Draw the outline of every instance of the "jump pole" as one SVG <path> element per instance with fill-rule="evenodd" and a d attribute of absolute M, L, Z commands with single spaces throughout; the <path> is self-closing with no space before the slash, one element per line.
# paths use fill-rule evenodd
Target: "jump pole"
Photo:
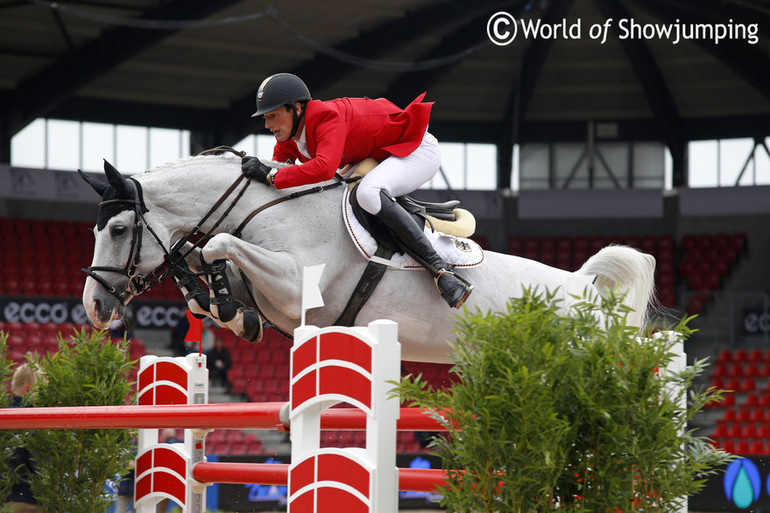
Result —
<path fill-rule="evenodd" d="M 38 407 L 18 409 L 0 409 L 0 429 L 150 429 L 167 428 L 190 429 L 224 429 L 289 430 L 281 417 L 281 410 L 289 403 L 279 402 L 257 403 L 175 404 L 169 405 L 140 406 Z M 365 431 L 366 427 L 366 414 L 360 410 L 353 408 L 334 408 L 321 413 L 321 430 Z M 418 408 L 400 408 L 400 417 L 395 428 L 400 431 L 446 431 L 446 427 L 435 418 L 442 413 Z"/>

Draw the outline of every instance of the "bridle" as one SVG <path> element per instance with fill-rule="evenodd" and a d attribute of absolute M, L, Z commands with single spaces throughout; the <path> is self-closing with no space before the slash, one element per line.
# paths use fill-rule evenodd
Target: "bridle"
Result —
<path fill-rule="evenodd" d="M 143 202 L 139 198 L 137 182 L 130 177 L 126 182 L 131 186 L 132 198 L 122 198 L 106 200 L 99 203 L 100 208 L 115 204 L 130 204 L 134 212 L 134 223 L 132 229 L 131 245 L 127 261 L 123 267 L 101 266 L 91 266 L 81 270 L 100 284 L 124 306 L 130 296 L 143 294 L 163 278 L 152 281 L 136 271 L 141 260 L 142 241 L 144 226 L 150 232 L 163 250 L 166 256 L 164 263 L 153 271 L 150 276 L 154 275 L 157 270 L 170 262 L 170 254 L 165 248 L 158 235 L 147 222 L 144 216 Z M 114 286 L 109 284 L 106 279 L 96 272 L 110 272 L 122 275 L 128 279 L 125 290 L 119 290 Z"/>
<path fill-rule="evenodd" d="M 144 203 L 138 191 L 138 183 L 132 178 L 126 179 L 131 187 L 131 197 L 106 200 L 99 203 L 99 207 L 115 204 L 130 204 L 134 212 L 131 246 L 127 260 L 123 267 L 101 266 L 91 266 L 81 270 L 100 284 L 124 306 L 131 297 L 144 294 L 174 271 L 200 277 L 204 273 L 194 273 L 185 265 L 180 265 L 192 252 L 206 242 L 225 219 L 244 194 L 252 180 L 241 173 L 189 233 L 185 235 L 167 250 L 160 238 L 147 221 L 144 215 Z M 359 177 L 351 179 L 336 175 L 338 182 L 300 191 L 278 198 L 259 207 L 250 213 L 232 233 L 239 238 L 242 231 L 255 216 L 266 209 L 291 199 L 333 188 L 360 179 Z M 164 253 L 164 261 L 145 276 L 137 272 L 141 257 L 142 241 L 144 227 L 148 230 Z M 214 224 L 208 231 L 203 231 L 201 227 L 237 188 L 244 181 L 236 196 Z M 113 272 L 124 276 L 128 279 L 125 289 L 119 290 L 97 272 Z M 204 155 L 229 151 L 243 158 L 245 153 L 226 146 L 222 146 L 199 153 Z M 183 254 L 181 248 L 189 242 L 190 246 Z"/>

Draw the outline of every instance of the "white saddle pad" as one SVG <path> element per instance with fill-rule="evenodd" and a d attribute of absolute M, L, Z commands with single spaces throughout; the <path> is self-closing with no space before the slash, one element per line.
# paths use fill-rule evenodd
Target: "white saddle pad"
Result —
<path fill-rule="evenodd" d="M 483 249 L 476 243 L 470 239 L 448 235 L 440 232 L 433 232 L 427 227 L 424 232 L 431 242 L 438 255 L 447 263 L 462 268 L 476 267 L 482 264 L 485 258 Z M 350 205 L 350 190 L 345 186 L 342 201 L 342 212 L 344 222 L 354 244 L 362 255 L 368 260 L 381 260 L 374 255 L 378 248 L 378 243 L 372 236 L 357 220 Z M 395 253 L 389 261 L 382 261 L 389 266 L 398 269 L 415 270 L 423 270 L 422 266 L 407 254 Z"/>

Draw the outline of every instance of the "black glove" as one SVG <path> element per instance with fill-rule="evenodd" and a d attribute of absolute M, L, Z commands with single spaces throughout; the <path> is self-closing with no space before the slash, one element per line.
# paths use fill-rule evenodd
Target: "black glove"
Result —
<path fill-rule="evenodd" d="M 272 169 L 263 163 L 256 157 L 247 156 L 242 158 L 242 171 L 248 178 L 252 178 L 269 186 L 268 176 Z"/>

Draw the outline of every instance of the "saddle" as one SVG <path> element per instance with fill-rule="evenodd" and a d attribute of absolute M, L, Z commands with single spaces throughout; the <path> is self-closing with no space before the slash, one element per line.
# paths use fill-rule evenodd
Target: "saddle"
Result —
<path fill-rule="evenodd" d="M 394 198 L 399 205 L 407 211 L 418 226 L 427 226 L 433 231 L 456 237 L 469 237 L 474 233 L 476 224 L 473 215 L 466 210 L 457 207 L 461 204 L 459 200 L 452 200 L 444 202 L 430 202 L 419 200 L 408 195 Z M 350 184 L 350 207 L 355 217 L 360 224 L 377 242 L 380 247 L 395 253 L 402 252 L 386 225 L 378 218 L 361 208 L 357 200 L 358 181 Z M 379 164 L 376 160 L 369 158 L 358 164 L 349 178 L 362 177 Z"/>
<path fill-rule="evenodd" d="M 358 313 L 368 300 L 389 267 L 403 269 L 422 270 L 422 266 L 407 256 L 386 225 L 378 218 L 362 209 L 356 200 L 357 182 L 350 184 L 343 198 L 343 211 L 346 227 L 358 249 L 369 261 L 335 325 L 353 326 Z M 456 200 L 441 203 L 425 202 L 406 195 L 394 198 L 410 215 L 420 228 L 429 227 L 432 232 L 429 237 L 435 249 L 448 263 L 463 267 L 475 267 L 483 262 L 484 257 L 482 249 L 467 237 L 473 234 L 475 227 L 475 219 L 469 211 L 457 208 L 460 202 Z M 373 159 L 366 159 L 360 163 L 348 178 L 363 176 L 379 163 Z M 341 174 L 347 173 L 343 168 Z"/>

